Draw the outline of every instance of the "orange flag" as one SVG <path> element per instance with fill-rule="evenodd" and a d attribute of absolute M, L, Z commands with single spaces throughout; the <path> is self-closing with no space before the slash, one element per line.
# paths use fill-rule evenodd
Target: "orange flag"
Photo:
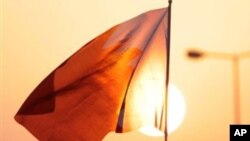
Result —
<path fill-rule="evenodd" d="M 24 103 L 14 118 L 38 139 L 42 141 L 101 141 L 109 131 L 125 132 L 138 129 L 144 126 L 155 126 L 163 131 L 166 125 L 165 120 L 165 112 L 166 76 L 166 44 L 167 19 L 167 9 L 163 8 L 142 14 L 130 20 L 113 27 L 88 43 L 57 68 L 46 78 L 38 86 L 31 94 Z"/>

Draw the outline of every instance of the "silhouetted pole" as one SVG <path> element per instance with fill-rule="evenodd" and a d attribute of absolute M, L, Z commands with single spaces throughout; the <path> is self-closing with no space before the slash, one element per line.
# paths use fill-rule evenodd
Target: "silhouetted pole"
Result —
<path fill-rule="evenodd" d="M 229 59 L 231 60 L 233 64 L 232 65 L 233 85 L 233 93 L 234 111 L 234 123 L 236 124 L 240 124 L 241 122 L 241 108 L 240 103 L 241 105 L 240 84 L 240 67 L 239 63 L 240 59 L 244 59 L 245 58 L 250 57 L 250 51 L 243 52 L 238 54 L 233 54 L 213 52 L 206 52 L 199 50 L 190 50 L 187 52 L 187 56 L 191 58 L 195 58 L 197 59 L 205 57 L 210 57 L 220 59 Z"/>
<path fill-rule="evenodd" d="M 166 56 L 166 62 L 167 60 L 166 65 L 166 90 L 165 101 L 166 99 L 165 104 L 165 126 L 164 137 L 165 141 L 167 141 L 168 132 L 167 125 L 168 124 L 167 121 L 167 116 L 168 110 L 167 112 L 168 108 L 167 109 L 168 105 L 168 97 L 169 81 L 169 72 L 170 68 L 169 70 L 170 62 L 170 45 L 171 37 L 170 39 L 171 35 L 171 12 L 172 0 L 168 0 L 168 16 L 167 14 L 168 18 L 167 19 L 168 27 L 166 35 L 167 33 L 167 39 L 166 43 L 167 41 Z"/>
<path fill-rule="evenodd" d="M 235 124 L 240 124 L 241 122 L 241 108 L 240 103 L 241 105 L 240 98 L 241 100 L 240 91 L 240 78 L 239 74 L 240 76 L 239 65 L 239 57 L 236 55 L 232 57 L 232 61 L 233 63 L 232 67 L 233 71 L 233 79 L 234 95 L 234 120 Z"/>

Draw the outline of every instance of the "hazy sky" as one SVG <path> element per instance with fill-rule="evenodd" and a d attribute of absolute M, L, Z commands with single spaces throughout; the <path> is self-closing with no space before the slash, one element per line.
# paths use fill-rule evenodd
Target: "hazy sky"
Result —
<path fill-rule="evenodd" d="M 25 99 L 38 83 L 67 58 L 87 42 L 112 26 L 151 9 L 166 7 L 168 1 L 164 0 L 81 0 L 70 1 L 66 0 L 55 1 L 47 0 L 42 1 L 34 0 L 5 0 L 1 2 L 1 34 L 3 28 L 3 39 L 1 35 L 1 54 L 1 84 L 1 107 L 0 140 L 7 141 L 14 141 L 18 140 L 33 141 L 37 140 L 30 133 L 14 121 L 13 117 Z M 205 1 L 197 0 L 174 0 L 173 5 L 172 17 L 171 52 L 171 64 L 170 81 L 178 87 L 182 92 L 186 102 L 186 115 L 183 123 L 176 131 L 169 136 L 169 141 L 194 141 L 229 140 L 229 125 L 233 123 L 233 101 L 232 64 L 230 60 L 220 60 L 209 58 L 198 61 L 193 61 L 185 57 L 185 51 L 190 47 L 194 47 L 212 51 L 235 53 L 250 50 L 250 0 L 209 0 Z M 246 124 L 250 124 L 250 86 L 250 58 L 241 60 L 240 65 L 240 81 L 242 122 Z M 150 141 L 159 141 L 164 139 L 149 137 L 141 134 L 137 131 L 131 133 L 118 135 L 110 134 L 106 137 L 105 141 L 135 141 L 139 140 Z"/>

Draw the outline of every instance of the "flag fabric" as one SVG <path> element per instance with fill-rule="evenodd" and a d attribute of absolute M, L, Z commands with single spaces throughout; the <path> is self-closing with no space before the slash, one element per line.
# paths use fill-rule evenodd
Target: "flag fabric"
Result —
<path fill-rule="evenodd" d="M 168 30 L 167 21 L 167 8 L 160 9 L 149 11 L 123 23 L 117 25 L 97 37 L 85 45 L 63 63 L 44 79 L 30 95 L 23 104 L 15 116 L 15 120 L 27 129 L 38 139 L 42 141 L 99 141 L 103 139 L 108 132 L 115 131 L 120 133 L 138 129 L 144 126 L 155 126 L 163 131 L 166 125 L 165 120 L 165 114 L 166 74 L 166 58 L 167 42 L 166 31 Z"/>

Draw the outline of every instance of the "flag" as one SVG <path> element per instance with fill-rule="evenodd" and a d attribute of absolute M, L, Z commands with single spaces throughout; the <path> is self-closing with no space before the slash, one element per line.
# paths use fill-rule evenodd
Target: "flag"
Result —
<path fill-rule="evenodd" d="M 167 8 L 163 8 L 144 13 L 132 19 L 117 25 L 100 35 L 85 45 L 47 76 L 33 91 L 23 104 L 15 116 L 15 120 L 27 129 L 38 139 L 42 141 L 101 141 L 109 131 L 115 131 L 120 133 L 135 130 L 145 126 L 153 126 L 158 128 L 163 131 L 166 125 L 165 109 L 166 81 L 166 62 L 167 40 L 166 33 L 168 29 L 167 22 Z"/>

